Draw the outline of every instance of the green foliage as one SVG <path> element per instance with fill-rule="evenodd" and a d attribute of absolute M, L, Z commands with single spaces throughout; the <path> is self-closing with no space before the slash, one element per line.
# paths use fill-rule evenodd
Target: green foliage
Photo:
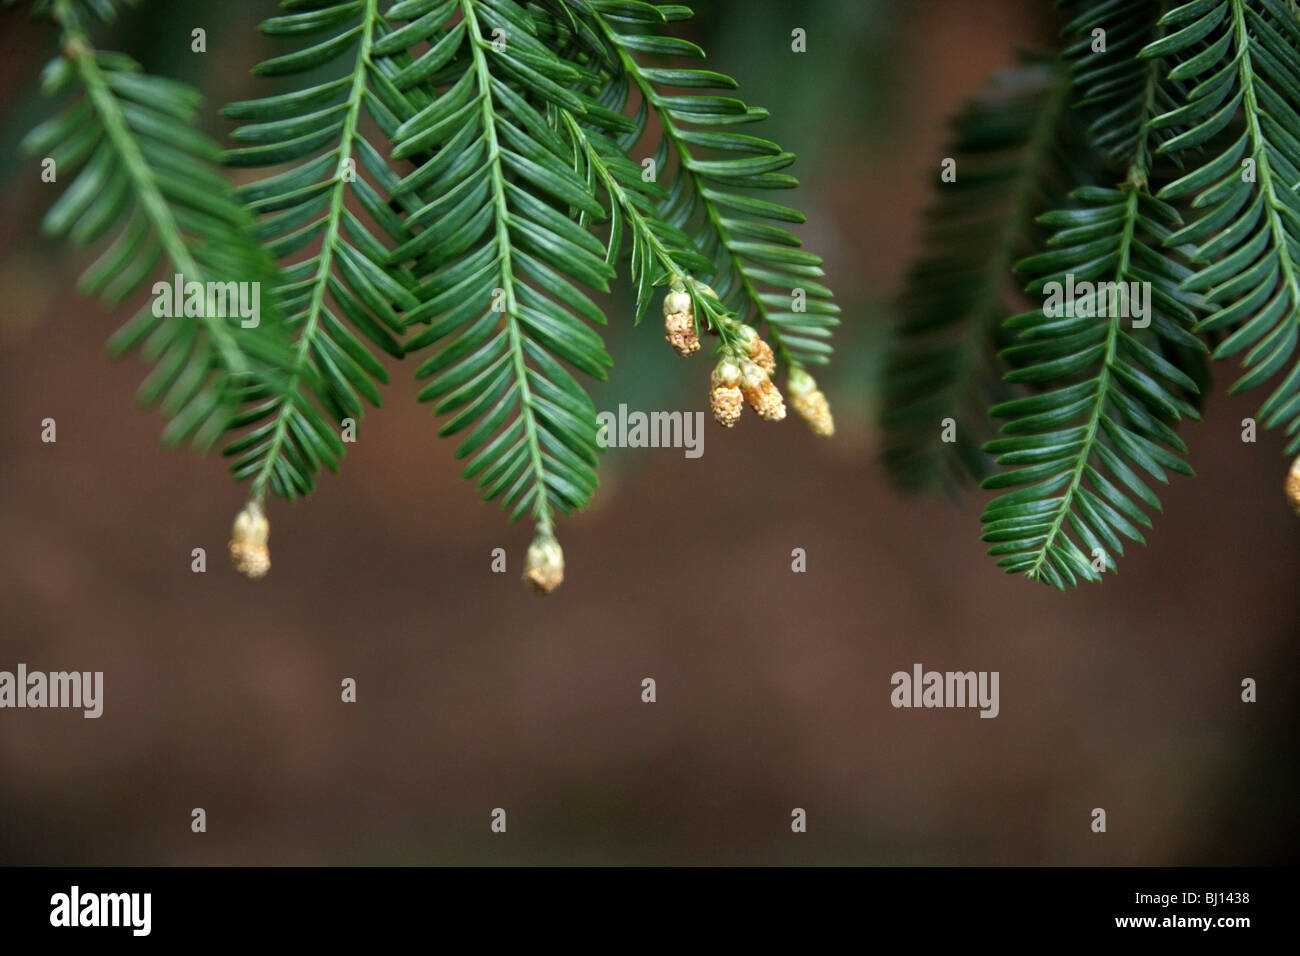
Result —
<path fill-rule="evenodd" d="M 1163 56 L 1141 54 L 1147 45 L 1159 42 L 1167 30 L 1162 17 L 1175 4 L 1169 1 L 1133 3 L 1081 3 L 1071 0 L 1065 6 L 1085 8 L 1062 31 L 1072 40 L 1063 55 L 1071 71 L 1075 108 L 1086 127 L 1082 140 L 1104 160 L 1103 171 L 1090 184 L 1106 186 L 1120 179 L 1143 190 L 1181 175 L 1181 155 L 1163 149 L 1177 134 L 1177 130 L 1159 121 L 1158 116 L 1177 107 L 1191 89 L 1184 78 L 1173 73 Z M 1202 401 L 1210 383 L 1207 351 L 1202 342 L 1189 343 L 1180 338 L 1162 338 L 1150 344 L 1197 384 L 1198 394 L 1191 396 L 1195 403 Z M 1094 30 L 1102 29 L 1108 42 L 1104 55 L 1093 54 Z M 1192 250 L 1179 249 L 1184 261 Z"/>
<path fill-rule="evenodd" d="M 663 25 L 691 16 L 688 8 L 611 0 L 594 0 L 580 5 L 597 41 L 606 48 L 607 68 L 623 74 L 642 99 L 642 109 L 656 115 L 664 134 L 652 158 L 660 177 L 676 158 L 677 174 L 656 209 L 660 221 L 693 237 L 698 250 L 713 261 L 711 284 L 722 304 L 756 326 L 763 322 L 780 362 L 796 366 L 826 363 L 832 350 L 827 341 L 839 321 L 831 290 L 818 281 L 823 275 L 821 258 L 802 249 L 799 237 L 774 223 L 803 223 L 801 212 L 751 193 L 797 186 L 797 179 L 783 172 L 796 158 L 773 142 L 735 129 L 763 120 L 769 112 L 723 94 L 737 88 L 737 82 L 724 74 L 693 68 L 646 67 L 639 63 L 635 54 L 696 60 L 704 58 L 704 51 L 691 42 L 661 33 Z"/>
<path fill-rule="evenodd" d="M 62 26 L 62 55 L 47 70 L 46 87 L 57 94 L 78 82 L 84 100 L 34 132 L 28 146 L 80 174 L 46 217 L 49 231 L 92 242 L 117 222 L 119 238 L 87 274 L 82 286 L 116 304 L 165 264 L 187 283 L 238 281 L 265 285 L 266 320 L 246 330 L 237 315 L 214 320 L 211 297 L 200 315 L 159 318 L 148 307 L 113 339 L 118 349 L 138 346 L 159 365 L 142 392 L 172 416 L 168 439 L 196 436 L 205 447 L 225 434 L 234 475 L 250 482 L 250 528 L 257 527 L 266 491 L 291 499 L 311 492 L 321 469 L 337 470 L 346 446 L 338 429 L 381 403 L 388 373 L 382 358 L 419 354 L 420 397 L 446 418 L 439 434 L 461 436 L 455 456 L 469 460 L 463 474 L 516 518 L 529 514 L 538 529 L 526 577 L 548 592 L 562 579 L 563 558 L 553 537 L 554 516 L 583 508 L 595 490 L 599 446 L 594 405 L 577 375 L 603 379 L 613 362 L 593 326 L 607 322 L 595 296 L 607 292 L 627 249 L 639 320 L 660 286 L 686 292 L 699 325 L 718 334 L 723 351 L 758 347 L 736 316 L 764 323 L 778 357 L 789 368 L 826 361 L 830 328 L 839 322 L 817 258 L 793 234 L 767 221 L 801 222 L 797 211 L 748 194 L 796 183 L 781 171 L 795 159 L 773 143 L 724 128 L 767 115 L 726 96 L 670 94 L 665 87 L 734 89 L 734 79 L 706 71 L 640 64 L 634 56 L 701 57 L 699 47 L 657 31 L 691 13 L 678 5 L 572 0 L 399 0 L 381 11 L 379 0 L 286 0 L 261 31 L 293 44 L 253 72 L 297 81 L 288 91 L 228 105 L 235 145 L 220 156 L 228 166 L 267 170 L 235 193 L 210 166 L 218 150 L 191 128 L 199 99 L 180 84 L 145 76 L 125 57 L 94 52 L 78 19 L 84 11 L 108 22 L 128 0 L 43 0 L 34 8 Z M 251 574 L 268 568 L 264 531 L 237 533 L 234 548 Z M 653 178 L 632 158 L 654 113 L 665 128 Z M 831 427 L 822 399 L 820 427 Z M 805 375 L 801 396 L 816 389 Z"/>
<path fill-rule="evenodd" d="M 1141 505 L 1159 511 L 1159 500 L 1140 473 L 1166 483 L 1166 470 L 1192 474 L 1180 455 L 1188 450 L 1174 428 L 1183 416 L 1200 418 L 1189 397 L 1199 393 L 1198 383 L 1165 355 L 1194 355 L 1205 347 L 1192 333 L 1199 301 L 1179 287 L 1190 271 L 1167 246 L 1181 219 L 1176 209 L 1151 197 L 1147 187 L 1153 151 L 1168 135 L 1148 124 L 1157 107 L 1171 100 L 1159 61 L 1134 55 L 1159 34 L 1159 4 L 1102 4 L 1088 8 L 1066 26 L 1066 35 L 1080 37 L 1066 51 L 1078 108 L 1088 116 L 1085 139 L 1126 177 L 1121 190 L 1085 186 L 1072 195 L 1080 205 L 1051 211 L 1039 220 L 1056 230 L 1048 244 L 1054 248 L 1018 263 L 1017 270 L 1031 279 L 1026 291 L 1044 304 L 1007 321 L 1006 328 L 1017 333 L 1020 342 L 1002 353 L 1016 367 L 1005 378 L 1039 389 L 1034 395 L 995 405 L 991 414 L 1012 419 L 986 448 L 1004 470 L 984 480 L 984 488 L 1017 489 L 992 500 L 985 513 L 983 537 L 1003 568 L 1063 588 L 1114 570 L 1125 539 L 1145 543 L 1140 529 L 1152 526 Z M 1093 52 L 1093 30 L 1118 41 L 1102 56 Z M 1149 289 L 1145 317 L 1135 314 L 1142 288 Z"/>
<path fill-rule="evenodd" d="M 757 218 L 802 219 L 794 210 L 748 197 L 736 190 L 793 185 L 794 179 L 774 173 L 794 159 L 763 139 L 694 129 L 765 116 L 719 96 L 665 96 L 655 84 L 736 86 L 731 79 L 702 71 L 643 68 L 627 53 L 696 54 L 686 41 L 642 34 L 640 25 L 680 20 L 689 10 L 629 2 L 520 5 L 511 0 L 401 0 L 380 14 L 374 1 L 289 5 L 295 12 L 264 23 L 265 33 L 309 36 L 311 44 L 259 66 L 260 73 L 292 75 L 333 67 L 338 76 L 274 97 L 232 105 L 226 113 L 247 122 L 234 135 L 246 145 L 227 154 L 232 165 L 294 165 L 240 192 L 263 217 L 260 234 L 277 257 L 296 257 L 317 242 L 319 252 L 286 264 L 283 290 L 298 349 L 281 391 L 263 394 L 234 425 L 250 428 L 229 447 L 238 474 L 290 497 L 308 491 L 319 466 L 335 467 L 342 449 L 326 417 L 359 416 L 363 399 L 377 405 L 384 372 L 372 348 L 397 356 L 420 354 L 421 398 L 446 418 L 439 434 L 462 436 L 455 455 L 469 461 L 463 474 L 516 518 L 529 514 L 542 540 L 551 538 L 555 513 L 584 507 L 595 490 L 598 448 L 595 406 L 573 371 L 602 380 L 613 363 L 593 326 L 607 322 L 593 295 L 607 292 L 626 247 L 640 316 L 657 287 L 684 281 L 702 322 L 732 342 L 735 310 L 765 318 L 774 345 L 787 364 L 825 360 L 836 309 L 819 283 L 820 265 L 789 232 L 752 221 Z M 659 111 L 679 158 L 680 174 L 669 188 L 644 178 L 629 154 L 643 135 L 650 111 Z M 797 284 L 809 294 L 808 313 L 788 311 L 788 300 L 761 288 Z M 358 123 L 363 109 L 388 144 L 378 147 Z M 696 159 L 687 145 L 728 154 L 726 159 Z M 352 158 L 366 174 L 347 181 L 341 171 Z M 350 193 L 365 213 L 364 222 L 343 200 Z M 629 93 L 645 98 L 630 118 Z M 666 139 L 658 159 L 668 166 Z"/>
<path fill-rule="evenodd" d="M 377 10 L 377 0 L 322 4 L 265 21 L 260 29 L 268 35 L 303 39 L 297 49 L 260 64 L 254 72 L 269 76 L 299 76 L 326 69 L 336 75 L 280 95 L 231 104 L 223 112 L 245 123 L 231 134 L 241 146 L 225 154 L 228 165 L 288 167 L 240 190 L 240 197 L 262 218 L 257 233 L 273 256 L 287 260 L 279 292 L 294 339 L 293 357 L 284 370 L 283 387 L 258 396 L 230 425 L 248 430 L 224 448 L 236 477 L 251 480 L 255 496 L 268 486 L 284 498 L 309 493 L 321 466 L 336 470 L 345 447 L 335 424 L 345 418 L 361 419 L 365 402 L 381 405 L 380 385 L 389 377 L 375 352 L 401 357 L 402 310 L 416 307 L 411 276 L 388 265 L 391 245 L 405 240 L 408 233 L 386 198 L 398 179 L 360 130 L 363 113 L 392 127 L 391 103 L 403 112 L 410 109 L 384 73 L 392 67 L 374 54 L 388 32 Z M 368 215 L 364 220 L 348 207 L 349 198 Z M 315 243 L 315 252 L 304 259 L 296 254 Z"/>
<path fill-rule="evenodd" d="M 605 252 L 606 262 L 618 263 L 626 232 L 631 275 L 635 288 L 634 319 L 639 322 L 652 299 L 655 287 L 667 283 L 673 276 L 710 275 L 715 267 L 698 249 L 693 239 L 677 226 L 663 219 L 658 208 L 670 195 L 654 178 L 643 175 L 643 168 L 631 160 L 627 154 L 645 134 L 649 111 L 643 106 L 630 121 L 626 116 L 631 88 L 625 73 L 614 71 L 604 76 L 603 86 L 593 88 L 595 104 L 601 109 L 589 111 L 579 120 L 566 113 L 558 133 L 572 146 L 575 170 L 598 195 L 603 193 L 609 205 L 609 229 Z M 727 318 L 733 314 L 710 292 L 690 285 L 688 291 L 706 326 L 728 341 L 731 335 Z M 579 219 L 590 219 L 585 210 Z M 604 65 L 598 57 L 594 66 Z"/>
<path fill-rule="evenodd" d="M 1182 416 L 1200 418 L 1194 406 L 1178 393 L 1196 391 L 1195 382 L 1124 326 L 1129 321 L 1112 302 L 1104 304 L 1099 286 L 1084 286 L 1081 295 L 1048 295 L 1042 307 L 1009 319 L 1006 326 L 1019 334 L 1020 342 L 1002 354 L 1017 367 L 1006 378 L 1042 388 L 1039 393 L 994 407 L 992 415 L 1012 419 L 988 447 L 1004 470 L 984 481 L 986 489 L 1017 488 L 991 501 L 984 515 L 984 537 L 1002 567 L 1057 586 L 1101 578 L 1098 565 L 1114 571 L 1114 554 L 1123 554 L 1122 538 L 1144 543 L 1139 527 L 1151 527 L 1138 502 L 1158 511 L 1160 504 L 1139 471 L 1165 483 L 1167 471 L 1193 473 L 1178 455 L 1187 449 L 1173 428 Z M 1193 304 L 1177 284 L 1191 272 L 1168 257 L 1160 247 L 1180 221 L 1177 211 L 1130 184 L 1124 191 L 1085 186 L 1074 195 L 1083 206 L 1047 213 L 1042 220 L 1057 230 L 1051 241 L 1054 249 L 1022 261 L 1017 268 L 1031 278 L 1028 293 L 1043 295 L 1051 283 L 1101 283 L 1151 283 L 1150 328 L 1158 337 L 1195 348 Z"/>
<path fill-rule="evenodd" d="M 1170 4 L 1161 0 L 1121 3 L 1067 0 L 1061 6 L 1075 14 L 1061 31 L 1068 43 L 1060 56 L 1070 72 L 1074 108 L 1080 112 L 1088 146 L 1106 155 L 1123 176 L 1130 167 L 1151 170 L 1154 151 L 1172 136 L 1170 130 L 1149 122 L 1154 115 L 1176 108 L 1187 91 L 1182 79 L 1170 76 L 1159 59 L 1144 59 L 1138 55 L 1161 36 L 1160 16 Z M 1106 45 L 1104 53 L 1095 49 L 1100 40 L 1094 31 L 1100 31 Z"/>
<path fill-rule="evenodd" d="M 605 292 L 614 273 L 601 243 L 569 215 L 572 208 L 602 218 L 606 211 L 572 168 L 569 150 L 543 114 L 583 115 L 588 107 L 568 88 L 583 72 L 560 59 L 538 39 L 530 15 L 512 2 L 460 3 L 397 5 L 411 23 L 402 30 L 402 45 L 429 42 L 440 62 L 439 95 L 396 127 L 394 158 L 433 153 L 396 187 L 396 196 L 420 196 L 423 202 L 405 221 L 413 236 L 391 256 L 394 262 L 409 262 L 421 280 L 408 324 L 425 326 L 407 342 L 407 352 L 434 348 L 415 373 L 431 380 L 419 396 L 441 414 L 454 413 L 441 429 L 442 436 L 469 430 L 455 454 L 470 459 L 464 477 L 476 480 L 488 500 L 500 498 L 513 517 L 531 513 L 541 532 L 550 534 L 554 509 L 569 513 L 587 503 L 596 486 L 597 430 L 595 405 L 560 360 L 600 380 L 612 362 L 590 324 L 606 321 L 588 293 Z M 426 63 L 408 72 L 406 81 L 429 67 Z M 493 31 L 508 40 L 494 44 Z"/>
<path fill-rule="evenodd" d="M 104 23 L 111 23 L 116 21 L 121 11 L 126 7 L 139 5 L 140 0 L 73 0 L 76 6 Z M 61 15 L 59 8 L 66 5 L 63 0 L 36 0 L 33 7 L 33 15 L 57 18 Z M 5 6 L 15 6 L 21 0 L 5 0 Z"/>
<path fill-rule="evenodd" d="M 1041 62 L 997 74 L 989 91 L 969 101 L 954 119 L 952 139 L 944 154 L 955 161 L 956 180 L 939 183 L 926 219 L 923 257 L 911 268 L 899 305 L 901 315 L 885 358 L 880 422 L 884 431 L 884 462 L 896 484 L 907 490 L 951 488 L 988 474 L 992 459 L 981 448 L 989 430 L 977 427 L 990 400 L 1009 400 L 1014 390 L 1000 381 L 1004 369 L 997 354 L 1011 339 L 1002 326 L 1007 301 L 1013 297 L 1011 267 L 1041 239 L 1042 229 L 1033 221 L 1059 193 L 1062 166 L 1069 162 L 1068 85 L 1061 71 Z M 953 442 L 945 442 L 940 424 L 946 419 L 962 423 Z"/>
<path fill-rule="evenodd" d="M 57 0 L 37 7 L 60 25 L 62 54 L 46 66 L 41 83 L 47 95 L 72 97 L 72 104 L 31 132 L 23 144 L 28 153 L 51 161 L 59 180 L 73 179 L 46 214 L 42 228 L 49 234 L 89 245 L 116 233 L 79 281 L 80 290 L 115 306 L 139 291 L 162 267 L 189 282 L 269 281 L 271 262 L 250 236 L 251 217 L 213 165 L 219 149 L 192 127 L 201 101 L 197 93 L 181 83 L 147 75 L 126 55 L 95 50 L 81 24 L 78 5 L 68 0 Z M 243 329 L 237 313 L 215 318 L 216 309 L 206 308 L 202 317 L 158 316 L 148 304 L 113 336 L 109 346 L 117 353 L 137 349 L 156 367 L 140 388 L 140 401 L 159 405 L 170 420 L 163 437 L 169 444 L 191 440 L 206 448 L 219 438 L 241 396 L 275 382 L 286 355 L 273 321 Z M 115 12 L 109 3 L 87 4 L 106 20 Z"/>
<path fill-rule="evenodd" d="M 1176 427 L 1185 416 L 1195 419 L 1209 378 L 1204 356 L 1213 344 L 1215 359 L 1241 353 L 1247 370 L 1233 390 L 1252 387 L 1291 366 L 1260 412 L 1267 426 L 1285 426 L 1291 453 L 1300 449 L 1300 363 L 1291 363 L 1300 321 L 1300 287 L 1297 283 L 1300 170 L 1300 18 L 1287 0 L 1194 0 L 1184 3 L 1123 0 L 1062 0 L 1069 15 L 1061 61 L 1069 73 L 1073 120 L 1058 129 L 1080 131 L 1071 197 L 1037 219 L 1055 232 L 1015 268 L 1030 281 L 1025 294 L 1043 305 L 1008 319 L 1003 328 L 1017 343 L 1001 351 L 1007 385 L 1028 389 L 1021 397 L 995 399 L 991 415 L 1011 419 L 985 448 L 1001 468 L 983 486 L 1004 491 L 984 514 L 984 537 L 1002 567 L 1060 587 L 1113 571 L 1125 539 L 1138 542 L 1160 502 L 1147 481 L 1165 482 L 1169 471 L 1191 474 Z M 942 416 L 951 415 L 971 435 L 983 424 L 956 398 L 984 390 L 985 370 L 976 359 L 979 327 L 971 289 L 996 297 L 1001 262 L 975 243 L 945 243 L 961 230 L 961 191 L 983 185 L 951 186 L 929 235 L 931 250 L 910 279 L 900 342 L 889 367 L 883 420 L 892 430 L 885 458 L 902 483 L 938 485 L 937 475 L 980 474 L 968 440 L 949 451 L 946 469 L 935 443 Z M 1054 284 L 1141 283 L 1150 288 L 1150 325 L 1134 323 L 1116 300 L 1085 284 L 1076 296 L 1048 295 Z M 1006 137 L 1007 127 L 985 120 L 974 135 Z M 994 277 L 984 280 L 979 265 L 989 264 Z"/>
<path fill-rule="evenodd" d="M 1144 56 L 1165 55 L 1178 61 L 1170 74 L 1195 86 L 1187 93 L 1186 104 L 1152 120 L 1152 127 L 1177 132 L 1160 149 L 1168 154 L 1204 147 L 1211 157 L 1160 191 L 1162 199 L 1189 198 L 1198 218 L 1168 239 L 1171 244 L 1195 244 L 1193 256 L 1203 266 L 1182 284 L 1185 289 L 1203 293 L 1212 310 L 1199 326 L 1200 331 L 1233 330 L 1214 350 L 1215 359 L 1241 354 L 1246 373 L 1231 386 L 1234 392 L 1256 387 L 1291 365 L 1289 371 L 1261 408 L 1259 416 L 1267 427 L 1283 427 L 1290 437 L 1287 452 L 1300 451 L 1300 363 L 1291 363 L 1300 327 L 1300 152 L 1300 26 L 1294 6 L 1283 0 L 1224 0 L 1212 3 L 1196 0 L 1171 11 L 1163 20 L 1173 32 L 1144 51 Z"/>
<path fill-rule="evenodd" d="M 258 517 L 267 491 L 290 499 L 311 493 L 321 469 L 337 470 L 346 445 L 338 429 L 381 404 L 388 359 L 419 355 L 420 398 L 445 418 L 440 435 L 459 435 L 466 476 L 515 518 L 530 514 L 538 530 L 527 576 L 542 591 L 558 584 L 564 563 L 552 536 L 554 517 L 587 505 L 597 485 L 598 440 L 595 408 L 578 376 L 604 379 L 613 362 L 594 327 L 607 322 L 598 302 L 627 256 L 638 321 L 663 286 L 675 291 L 671 341 L 691 352 L 690 320 L 717 334 L 725 356 L 744 348 L 766 363 L 762 345 L 741 322 L 763 325 L 779 362 L 791 370 L 826 361 L 837 312 L 820 263 L 783 224 L 803 221 L 798 211 L 751 194 L 797 184 L 783 171 L 795 157 L 770 141 L 730 130 L 768 115 L 724 94 L 738 85 L 728 76 L 675 63 L 704 56 L 697 46 L 662 31 L 692 14 L 686 7 L 621 0 L 397 0 L 381 10 L 379 0 L 286 0 L 260 30 L 290 45 L 253 72 L 295 81 L 290 89 L 228 105 L 234 146 L 223 154 L 193 129 L 199 98 L 182 84 L 147 76 L 123 56 L 95 52 L 80 21 L 85 14 L 107 23 L 134 0 L 38 0 L 32 9 L 60 25 L 61 51 L 44 78 L 52 94 L 80 86 L 82 100 L 32 133 L 27 145 L 78 176 L 46 217 L 48 231 L 89 243 L 116 226 L 119 236 L 83 278 L 83 288 L 116 305 L 164 268 L 187 284 L 256 283 L 267 313 L 252 328 L 214 308 L 213 293 L 187 316 L 157 316 L 149 306 L 113 337 L 118 350 L 137 347 L 158 365 L 141 392 L 171 416 L 167 439 L 194 438 L 205 447 L 224 436 L 233 475 L 250 483 L 250 512 Z M 800 371 L 801 407 L 824 432 L 833 427 L 816 383 Z M 650 178 L 634 158 L 653 115 L 664 129 Z M 266 173 L 234 192 L 210 164 L 216 160 Z M 265 536 L 236 542 L 247 567 L 266 571 Z M 778 397 L 762 392 L 768 417 L 784 414 Z"/>

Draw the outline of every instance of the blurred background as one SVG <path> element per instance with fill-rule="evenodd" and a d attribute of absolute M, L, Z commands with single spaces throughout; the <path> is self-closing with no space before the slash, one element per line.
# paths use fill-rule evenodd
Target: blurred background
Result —
<path fill-rule="evenodd" d="M 326 477 L 309 503 L 271 502 L 273 572 L 257 584 L 236 576 L 224 555 L 231 520 L 245 499 L 218 459 L 160 450 L 160 418 L 133 405 L 143 365 L 106 359 L 102 344 L 120 319 L 72 292 L 87 254 L 40 238 L 38 220 L 54 196 L 16 142 L 51 109 L 34 87 L 55 35 L 21 11 L 0 12 L 0 554 L 0 669 L 105 671 L 104 717 L 54 710 L 0 711 L 0 864 L 1245 864 L 1290 862 L 1297 846 L 1296 674 L 1300 601 L 1300 522 L 1284 503 L 1279 436 L 1243 445 L 1239 429 L 1263 395 L 1228 398 L 1221 379 L 1204 421 L 1185 430 L 1198 478 L 1174 480 L 1146 548 L 1134 548 L 1107 582 L 1064 595 L 998 571 L 978 538 L 983 491 L 960 503 L 898 496 L 879 465 L 875 397 L 882 348 L 946 143 L 946 118 L 1022 48 L 1050 48 L 1057 23 L 1050 4 L 1033 0 L 749 0 L 705 4 L 684 31 L 772 117 L 763 133 L 797 152 L 806 246 L 822 255 L 845 315 L 834 366 L 819 376 L 835 407 L 839 435 L 818 441 L 796 420 L 768 426 L 749 414 L 731 434 L 708 424 L 702 458 L 686 459 L 678 448 L 611 451 L 594 507 L 560 526 L 569 580 L 550 600 L 536 600 L 518 581 L 531 529 L 480 503 L 416 395 L 411 363 L 394 363 L 383 411 L 366 417 L 339 477 Z M 99 38 L 206 92 L 208 131 L 226 137 L 218 105 L 274 91 L 248 69 L 282 48 L 254 32 L 272 2 L 158 0 Z M 706 410 L 708 359 L 678 360 L 653 320 L 636 329 L 616 296 L 606 340 L 617 364 L 597 408 Z M 1000 671 L 1001 716 L 981 721 L 972 710 L 893 710 L 889 675 L 919 662 L 927 669 Z M 1240 702 L 1242 678 L 1257 679 L 1259 703 Z M 506 549 L 510 573 L 490 573 L 491 551 Z M 207 29 L 208 53 L 190 53 L 190 31 Z M 790 833 L 793 807 L 808 811 L 808 833 Z M 495 807 L 508 811 L 507 835 L 489 833 Z M 1093 807 L 1109 814 L 1104 836 L 1089 831 Z M 790 52 L 792 28 L 807 30 L 807 53 Z M 357 703 L 340 702 L 340 681 L 357 680 Z M 807 573 L 791 573 L 791 549 L 806 549 Z M 45 417 L 57 420 L 57 444 L 39 441 Z M 191 573 L 194 547 L 207 549 L 208 572 Z M 194 807 L 207 810 L 207 833 L 190 832 Z M 640 701 L 644 677 L 657 680 L 657 703 Z"/>

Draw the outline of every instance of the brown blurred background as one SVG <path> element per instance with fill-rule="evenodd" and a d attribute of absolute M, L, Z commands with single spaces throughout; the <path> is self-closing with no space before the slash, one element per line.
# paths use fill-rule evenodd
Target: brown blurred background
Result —
<path fill-rule="evenodd" d="M 259 584 L 240 579 L 223 558 L 230 521 L 244 499 L 218 459 L 162 452 L 157 415 L 133 407 L 142 364 L 106 360 L 101 344 L 119 319 L 71 291 L 85 255 L 38 237 L 37 222 L 55 194 L 15 143 L 48 110 L 33 82 L 55 39 L 15 11 L 0 13 L 0 209 L 0 669 L 105 671 L 105 716 L 91 721 L 72 711 L 0 711 L 0 864 L 456 863 L 1243 864 L 1291 861 L 1296 845 L 1295 675 L 1300 614 L 1300 523 L 1284 504 L 1279 436 L 1242 444 L 1239 425 L 1263 397 L 1214 395 L 1204 422 L 1185 429 L 1198 478 L 1174 480 L 1145 548 L 1133 548 L 1106 583 L 1064 595 L 999 572 L 979 541 L 979 491 L 962 506 L 895 495 L 878 463 L 873 399 L 882 344 L 945 141 L 945 118 L 1020 48 L 1052 44 L 1054 12 L 1035 0 L 764 1 L 705 4 L 689 32 L 753 102 L 773 109 L 767 134 L 798 152 L 807 246 L 821 253 L 846 314 L 835 370 L 825 376 L 841 433 L 819 442 L 794 420 L 775 427 L 749 417 L 731 434 L 709 426 L 701 459 L 660 448 L 608 454 L 595 506 L 560 526 L 569 581 L 545 602 L 528 595 L 517 580 L 531 529 L 478 502 L 416 394 L 410 363 L 394 363 L 384 410 L 368 415 L 342 469 L 306 504 L 271 503 L 273 572 Z M 274 91 L 247 71 L 274 48 L 252 31 L 272 2 L 152 2 L 102 39 L 206 91 L 210 132 L 226 135 L 216 104 Z M 651 322 L 638 329 L 611 303 L 612 382 L 596 391 L 597 407 L 704 409 L 707 360 L 677 361 Z M 981 721 L 972 710 L 893 710 L 889 676 L 918 662 L 938 670 L 1000 670 L 1001 716 Z M 208 54 L 188 52 L 193 27 L 208 29 Z M 488 831 L 494 807 L 508 810 L 508 834 Z M 808 833 L 790 833 L 791 808 L 807 809 Z M 1259 703 L 1240 702 L 1242 678 L 1258 680 Z M 792 28 L 808 30 L 808 53 L 790 53 Z M 358 703 L 339 702 L 342 678 L 357 679 Z M 507 549 L 509 574 L 489 572 L 495 547 Z M 40 420 L 57 419 L 58 443 L 40 442 Z M 190 572 L 193 547 L 207 548 L 208 573 Z M 1108 833 L 1089 831 L 1092 808 L 1107 809 Z M 208 833 L 190 832 L 193 807 L 207 810 Z M 807 549 L 807 574 L 790 573 L 794 547 Z M 657 680 L 658 702 L 640 702 L 642 678 Z"/>

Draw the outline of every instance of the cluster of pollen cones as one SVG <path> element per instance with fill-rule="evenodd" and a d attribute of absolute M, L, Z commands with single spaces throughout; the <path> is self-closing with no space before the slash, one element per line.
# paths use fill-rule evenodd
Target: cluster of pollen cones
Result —
<path fill-rule="evenodd" d="M 729 333 L 720 358 L 710 377 L 710 406 L 715 421 L 728 429 L 737 423 L 746 405 L 765 421 L 782 421 L 786 416 L 786 402 L 772 378 L 777 368 L 776 357 L 771 346 L 750 325 L 719 317 L 718 324 L 724 325 Z M 687 357 L 700 349 L 695 301 L 679 277 L 674 277 L 663 303 L 666 339 L 681 356 Z M 829 404 L 813 378 L 802 367 L 791 364 L 788 377 L 791 406 L 817 435 L 833 436 L 834 424 Z M 695 283 L 696 294 L 716 299 L 716 293 L 704 283 Z M 719 330 L 706 321 L 707 330 L 716 334 Z"/>

